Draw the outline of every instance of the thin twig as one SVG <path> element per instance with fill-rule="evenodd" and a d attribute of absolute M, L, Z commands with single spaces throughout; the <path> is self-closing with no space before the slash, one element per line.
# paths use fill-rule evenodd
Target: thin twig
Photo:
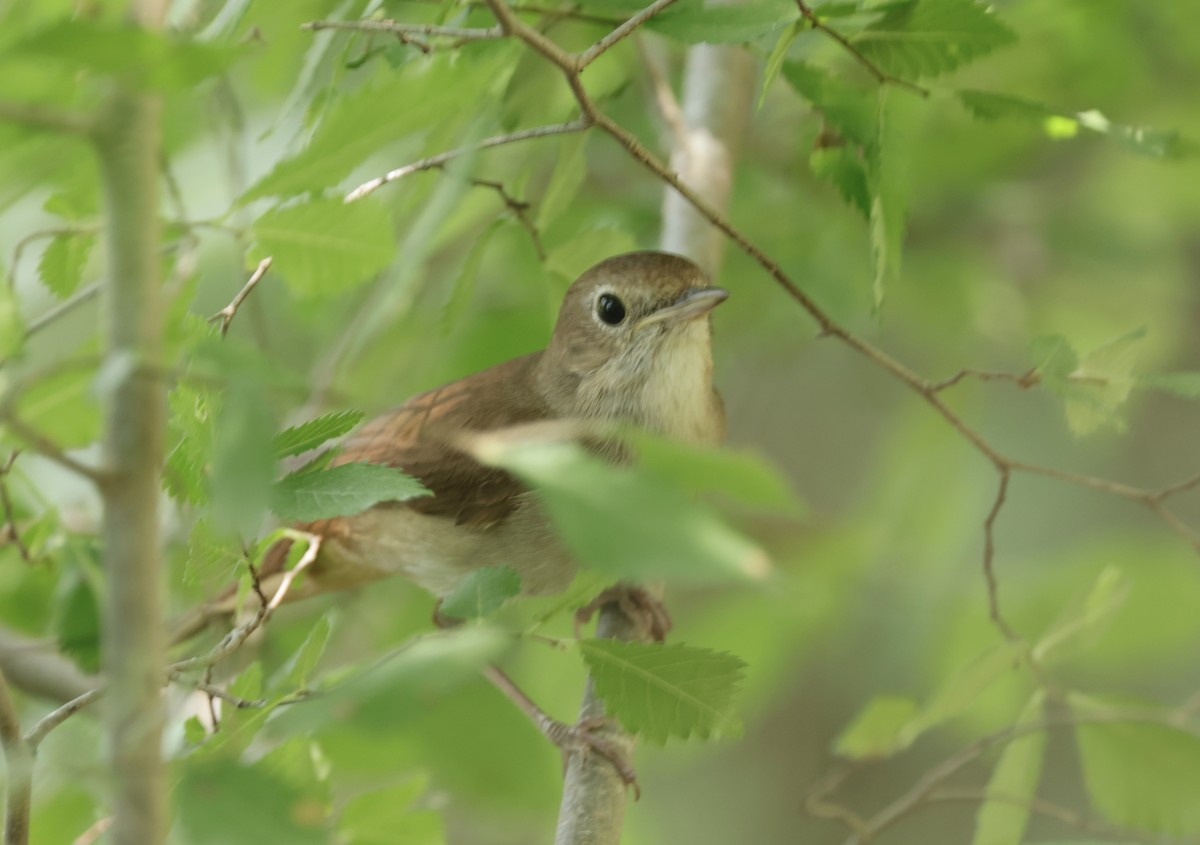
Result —
<path fill-rule="evenodd" d="M 105 694 L 105 687 L 101 686 L 88 691 L 57 708 L 37 722 L 34 726 L 25 736 L 26 743 L 35 751 L 48 734 L 69 718 L 81 711 L 100 699 Z"/>
<path fill-rule="evenodd" d="M 221 336 L 225 336 L 239 308 L 263 277 L 272 264 L 273 258 L 269 256 L 261 260 L 250 278 L 228 305 L 208 318 L 209 324 L 221 320 L 220 332 Z"/>
<path fill-rule="evenodd" d="M 88 136 L 95 129 L 95 119 L 93 115 L 20 102 L 0 101 L 0 121 L 24 124 L 31 128 L 84 136 Z"/>
<path fill-rule="evenodd" d="M 930 385 L 930 391 L 934 393 L 940 392 L 956 385 L 968 377 L 984 381 L 1007 381 L 1015 384 L 1022 389 L 1028 389 L 1037 385 L 1040 381 L 1040 377 L 1035 368 L 1021 374 L 993 371 L 985 371 L 967 368 L 946 379 Z"/>
<path fill-rule="evenodd" d="M 840 45 L 881 84 L 893 84 L 909 90 L 927 99 L 931 95 L 929 90 L 916 84 L 900 78 L 892 76 L 884 72 L 864 55 L 845 37 L 835 30 L 823 23 L 804 0 L 795 0 L 803 18 L 811 25 L 813 29 L 821 31 Z"/>
<path fill-rule="evenodd" d="M 368 181 L 357 187 L 345 196 L 344 201 L 348 203 L 364 198 L 382 186 L 416 172 L 437 168 L 458 157 L 481 150 L 527 140 L 586 131 L 590 126 L 590 122 L 581 119 L 565 123 L 538 127 L 485 139 L 475 144 L 450 150 L 418 161 L 393 170 L 380 177 Z"/>
<path fill-rule="evenodd" d="M 25 335 L 27 339 L 40 331 L 86 302 L 96 297 L 102 286 L 102 282 L 96 282 L 79 290 L 68 299 L 56 305 L 26 324 Z"/>
<path fill-rule="evenodd" d="M 430 24 L 415 24 L 386 20 L 332 21 L 318 20 L 302 24 L 301 29 L 307 31 L 335 30 L 393 34 L 400 35 L 419 35 L 429 37 L 447 37 L 467 41 L 501 40 L 507 36 L 497 27 L 489 28 L 471 28 L 453 27 Z"/>
<path fill-rule="evenodd" d="M 471 179 L 471 185 L 478 187 L 487 188 L 495 191 L 520 224 L 529 234 L 539 260 L 545 261 L 546 253 L 537 227 L 528 214 L 530 203 L 517 199 L 507 192 L 502 182 L 479 179 Z"/>
<path fill-rule="evenodd" d="M 3 749 L 7 765 L 7 776 L 4 845 L 27 845 L 29 838 L 29 828 L 32 798 L 32 780 L 33 752 L 27 741 L 22 737 L 19 718 L 12 700 L 5 675 L 0 671 L 0 745 Z"/>
<path fill-rule="evenodd" d="M 34 452 L 91 481 L 99 487 L 103 487 L 109 479 L 108 472 L 84 464 L 67 454 L 51 440 L 34 429 L 17 416 L 11 408 L 0 408 L 0 418 L 9 430 L 28 445 Z"/>
<path fill-rule="evenodd" d="M 984 521 L 983 571 L 987 588 L 989 615 L 992 621 L 1010 642 L 1021 639 L 1004 618 L 1000 610 L 998 592 L 998 585 L 994 569 L 995 544 L 994 539 L 994 528 L 996 520 L 1005 502 L 1011 473 L 1006 466 L 999 469 L 1000 480 L 995 500 Z"/>
<path fill-rule="evenodd" d="M 631 17 L 577 56 L 575 65 L 578 71 L 582 71 L 598 58 L 620 41 L 628 37 L 639 27 L 671 5 L 678 0 L 654 0 L 656 1 Z"/>
<path fill-rule="evenodd" d="M 72 845 L 94 845 L 112 825 L 113 821 L 113 816 L 107 816 L 99 819 L 73 841 Z"/>
<path fill-rule="evenodd" d="M 5 520 L 4 531 L 0 533 L 0 541 L 9 541 L 16 547 L 21 558 L 27 564 L 32 562 L 32 557 L 30 551 L 21 538 L 16 521 L 15 511 L 10 498 L 6 480 L 21 450 L 14 450 L 5 464 L 0 470 L 0 506 L 3 510 Z"/>
<path fill-rule="evenodd" d="M 283 575 L 279 585 L 270 601 L 261 605 L 255 615 L 245 623 L 229 632 L 208 654 L 187 659 L 171 664 L 168 668 L 169 675 L 204 669 L 221 661 L 238 649 L 259 628 L 266 623 L 277 608 L 284 600 L 294 581 L 305 569 L 315 561 L 321 545 L 321 539 L 319 535 L 294 532 L 299 538 L 306 540 L 309 544 L 303 555 L 294 567 Z"/>

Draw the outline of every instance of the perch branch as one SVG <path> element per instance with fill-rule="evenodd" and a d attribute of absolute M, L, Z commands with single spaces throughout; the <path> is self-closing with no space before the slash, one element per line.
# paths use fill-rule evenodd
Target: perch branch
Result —
<path fill-rule="evenodd" d="M 229 304 L 225 307 L 208 318 L 209 324 L 220 321 L 220 333 L 223 338 L 226 334 L 240 307 L 264 276 L 272 264 L 272 257 L 266 257 L 260 261 L 257 267 L 249 279 Z"/>

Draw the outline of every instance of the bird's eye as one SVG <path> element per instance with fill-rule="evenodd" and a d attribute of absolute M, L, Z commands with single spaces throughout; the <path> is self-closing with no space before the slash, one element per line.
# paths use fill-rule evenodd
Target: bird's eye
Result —
<path fill-rule="evenodd" d="M 599 296 L 597 303 L 597 312 L 601 320 L 610 325 L 615 326 L 621 323 L 626 315 L 626 309 L 620 299 L 611 294 L 606 293 Z"/>

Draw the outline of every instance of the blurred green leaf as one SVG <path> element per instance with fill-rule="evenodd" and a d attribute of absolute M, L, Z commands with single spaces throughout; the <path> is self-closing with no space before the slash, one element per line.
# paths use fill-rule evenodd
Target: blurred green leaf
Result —
<path fill-rule="evenodd" d="M 907 186 L 904 179 L 907 137 L 901 127 L 901 119 L 895 99 L 889 89 L 885 86 L 879 89 L 877 115 L 877 135 L 873 144 L 867 147 L 868 181 L 871 197 L 869 220 L 871 250 L 874 267 L 874 306 L 877 310 L 882 304 L 887 286 L 900 275 L 902 250 L 907 214 Z"/>
<path fill-rule="evenodd" d="M 219 536 L 206 518 L 200 518 L 193 524 L 188 540 L 188 551 L 184 572 L 184 579 L 187 584 L 214 587 L 224 586 L 232 580 L 243 561 L 243 556 L 232 538 Z"/>
<path fill-rule="evenodd" d="M 269 211 L 257 219 L 251 228 L 255 240 L 249 254 L 251 263 L 273 256 L 273 268 L 299 295 L 313 297 L 335 297 L 364 283 L 390 263 L 397 252 L 391 219 L 384 207 L 370 199 L 348 204 L 335 199 L 309 201 Z"/>
<path fill-rule="evenodd" d="M 679 488 L 636 468 L 612 466 L 569 442 L 504 442 L 496 438 L 481 438 L 471 449 L 482 462 L 507 468 L 534 487 L 565 543 L 581 562 L 604 574 L 644 579 L 665 578 L 678 583 L 711 583 L 763 578 L 770 571 L 765 552 L 721 522 L 711 510 L 693 501 Z"/>
<path fill-rule="evenodd" d="M 1107 424 L 1119 430 L 1124 430 L 1124 421 L 1119 412 L 1131 392 L 1135 382 L 1133 374 L 1140 342 L 1147 331 L 1142 327 L 1115 338 L 1081 356 L 1077 368 L 1069 374 L 1067 384 L 1057 386 L 1064 399 L 1068 423 L 1073 433 L 1080 436 L 1088 434 Z"/>
<path fill-rule="evenodd" d="M 861 213 L 869 221 L 871 213 L 871 200 L 866 171 L 861 155 L 853 149 L 845 145 L 817 148 L 809 155 L 809 165 L 815 177 L 832 183 L 846 202 Z"/>
<path fill-rule="evenodd" d="M 445 838 L 440 816 L 433 811 L 417 809 L 414 805 L 427 789 L 427 778 L 418 777 L 397 785 L 358 795 L 348 802 L 339 817 L 338 831 L 351 845 L 392 845 L 399 842 L 409 845 L 443 845 Z"/>
<path fill-rule="evenodd" d="M 470 306 L 483 262 L 491 239 L 504 223 L 503 218 L 498 218 L 485 228 L 469 249 L 451 287 L 450 294 L 442 311 L 440 324 L 443 332 L 448 333 L 458 326 Z"/>
<path fill-rule="evenodd" d="M 704 43 L 740 43 L 754 40 L 777 31 L 797 18 L 798 11 L 794 4 L 783 0 L 755 0 L 734 5 L 694 3 L 680 4 L 670 7 L 650 20 L 646 27 L 669 37 L 691 44 Z"/>
<path fill-rule="evenodd" d="M 194 845 L 228 845 L 232 842 L 252 842 L 256 845 L 326 845 L 329 841 L 326 826 L 326 813 L 318 798 L 307 794 L 260 764 L 248 765 L 228 760 L 200 757 L 187 760 L 173 795 L 181 829 Z"/>
<path fill-rule="evenodd" d="M 292 473 L 275 484 L 271 500 L 272 510 L 283 519 L 307 522 L 333 517 L 357 514 L 380 502 L 404 500 L 430 494 L 419 482 L 398 469 L 365 463 L 350 463 L 315 472 Z"/>
<path fill-rule="evenodd" d="M 174 499 L 194 505 L 206 501 L 208 496 L 208 470 L 212 459 L 215 440 L 215 425 L 221 397 L 214 391 L 180 380 L 168 395 L 169 429 L 175 442 L 168 455 L 163 478 L 164 487 Z"/>
<path fill-rule="evenodd" d="M 214 528 L 222 532 L 233 532 L 243 537 L 252 537 L 257 533 L 269 502 L 276 461 L 271 444 L 275 429 L 274 419 L 261 394 L 248 385 L 239 382 L 234 384 L 225 394 L 216 420 L 212 462 L 212 494 L 211 517 Z"/>
<path fill-rule="evenodd" d="M 323 655 L 331 633 L 331 625 L 328 612 L 320 617 L 310 630 L 302 645 L 284 666 L 285 684 L 292 689 L 303 689 L 307 687 L 309 679 Z"/>
<path fill-rule="evenodd" d="M 958 716 L 967 711 L 990 686 L 1002 677 L 1017 670 L 1023 659 L 1023 644 L 1004 642 L 987 649 L 956 673 L 948 678 L 905 728 L 906 739 L 910 742 L 928 729 Z"/>
<path fill-rule="evenodd" d="M 1016 120 L 1037 125 L 1049 137 L 1056 139 L 1067 139 L 1079 136 L 1081 130 L 1113 140 L 1132 152 L 1152 158 L 1177 160 L 1195 156 L 1200 149 L 1196 143 L 1176 131 L 1124 125 L 1112 122 L 1099 111 L 1073 112 L 1056 109 L 1044 104 L 1013 95 L 970 89 L 961 89 L 956 92 L 961 104 L 976 118 L 984 120 Z"/>
<path fill-rule="evenodd" d="M 1040 638 L 1034 648 L 1034 658 L 1040 662 L 1066 642 L 1078 638 L 1094 640 L 1104 627 L 1124 604 L 1130 593 L 1130 582 L 1117 567 L 1109 566 L 1102 571 L 1089 592 L 1072 603 L 1049 630 Z"/>
<path fill-rule="evenodd" d="M 570 205 L 587 177 L 587 160 L 585 154 L 587 133 L 575 133 L 562 136 L 559 140 L 554 169 L 547 187 L 540 203 L 536 224 L 539 229 L 543 231 L 556 221 Z"/>
<path fill-rule="evenodd" d="M 76 233 L 56 235 L 43 252 L 38 267 L 39 276 L 48 289 L 59 299 L 65 299 L 77 290 L 82 278 L 83 269 L 95 240 L 93 233 Z"/>
<path fill-rule="evenodd" d="M 189 746 L 194 746 L 199 745 L 205 741 L 209 733 L 197 716 L 191 716 L 186 719 L 183 726 L 184 738 L 185 743 Z"/>
<path fill-rule="evenodd" d="M 490 566 L 474 570 L 465 577 L 454 590 L 442 599 L 439 609 L 440 614 L 454 618 L 469 620 L 487 618 L 506 602 L 520 593 L 521 581 L 519 574 L 510 568 Z"/>
<path fill-rule="evenodd" d="M 741 724 L 733 712 L 733 700 L 743 678 L 745 663 L 731 654 L 683 645 L 650 644 L 609 640 L 581 640 L 579 645 L 598 693 L 604 700 L 607 712 L 619 719 L 626 728 L 653 743 L 664 744 L 669 737 L 688 739 L 694 735 L 703 738 L 737 735 Z"/>
<path fill-rule="evenodd" d="M 972 0 L 911 0 L 893 6 L 876 22 L 849 39 L 856 49 L 886 74 L 908 79 L 940 75 L 976 60 L 998 48 L 1016 42 L 1016 36 L 987 6 Z"/>
<path fill-rule="evenodd" d="M 1200 373 L 1194 372 L 1181 372 L 1143 375 L 1137 378 L 1137 385 L 1166 392 L 1185 399 L 1195 399 L 1200 398 Z"/>
<path fill-rule="evenodd" d="M 95 442 L 100 436 L 100 412 L 92 391 L 95 370 L 80 367 L 65 370 L 38 380 L 22 393 L 17 404 L 19 414 L 23 421 L 64 449 L 79 448 Z M 0 292 L 0 325 L 4 319 L 4 294 Z"/>
<path fill-rule="evenodd" d="M 908 698 L 896 696 L 880 696 L 871 700 L 837 738 L 834 745 L 834 754 L 854 760 L 886 758 L 911 744 L 911 737 L 905 735 L 904 729 L 912 720 L 917 710 L 916 702 Z"/>
<path fill-rule="evenodd" d="M 798 35 L 806 29 L 807 24 L 802 18 L 792 22 L 780 35 L 765 64 L 761 83 L 759 96 L 756 105 L 756 110 L 761 110 L 765 102 L 767 94 L 782 69 L 790 47 Z"/>
<path fill-rule="evenodd" d="M 84 672 L 94 673 L 100 670 L 100 649 L 101 645 L 99 600 L 94 584 L 81 567 L 74 566 L 67 569 L 60 579 L 56 591 L 53 629 L 58 648 L 64 653 L 72 657 Z"/>
<path fill-rule="evenodd" d="M 58 22 L 6 47 L 6 57 L 31 59 L 80 71 L 119 76 L 124 83 L 165 91 L 185 89 L 224 71 L 237 58 L 237 51 L 227 48 L 199 44 L 193 41 L 124 26 L 115 26 L 105 21 L 78 19 Z"/>
<path fill-rule="evenodd" d="M 359 424 L 365 415 L 360 411 L 341 411 L 322 415 L 295 426 L 289 427 L 275 436 L 273 443 L 276 455 L 280 458 L 297 455 L 317 448 L 325 443 L 346 433 Z"/>
<path fill-rule="evenodd" d="M 1028 803 L 1035 798 L 1042 770 L 1047 738 L 1046 731 L 1037 731 L 1011 740 L 1006 744 L 989 780 L 985 794 L 1002 797 L 984 802 L 979 808 L 972 845 L 1022 845 L 1030 813 Z M 1017 729 L 1040 723 L 1043 717 L 1044 693 L 1037 691 L 1022 712 L 1016 724 Z"/>
<path fill-rule="evenodd" d="M 598 262 L 614 255 L 634 250 L 636 246 L 633 236 L 626 232 L 609 228 L 598 228 L 585 231 L 551 249 L 548 254 L 545 263 L 546 270 L 557 273 L 569 281 L 573 281 L 585 271 Z"/>
<path fill-rule="evenodd" d="M 1200 831 L 1200 803 L 1194 799 L 1200 791 L 1200 737 L 1186 730 L 1153 723 L 1116 723 L 1112 724 L 1078 724 L 1075 730 L 1081 756 L 1084 779 L 1095 808 L 1114 825 L 1171 837 L 1193 837 Z M 1105 714 L 1106 710 L 1076 695 L 1071 703 L 1078 718 Z"/>
<path fill-rule="evenodd" d="M 840 135 L 863 148 L 873 145 L 878 141 L 878 92 L 873 89 L 866 89 L 852 84 L 839 77 L 805 62 L 785 61 L 782 68 L 783 77 L 796 92 L 811 104 Z"/>
<path fill-rule="evenodd" d="M 23 322 L 17 304 L 14 289 L 8 284 L 0 283 L 0 360 L 6 359 L 16 354 L 23 344 L 25 331 Z"/>

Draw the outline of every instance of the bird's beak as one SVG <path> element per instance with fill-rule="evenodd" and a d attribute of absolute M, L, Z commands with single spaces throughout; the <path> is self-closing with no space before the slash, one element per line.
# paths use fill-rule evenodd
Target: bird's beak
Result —
<path fill-rule="evenodd" d="M 669 306 L 661 308 L 640 320 L 634 328 L 639 330 L 647 326 L 658 323 L 683 323 L 704 316 L 729 297 L 729 292 L 719 287 L 691 288 Z"/>

